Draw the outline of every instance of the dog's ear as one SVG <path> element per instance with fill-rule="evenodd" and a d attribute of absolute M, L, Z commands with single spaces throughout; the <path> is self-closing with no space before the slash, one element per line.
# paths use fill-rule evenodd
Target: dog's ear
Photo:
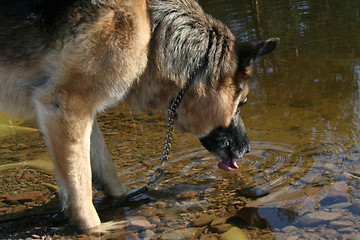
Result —
<path fill-rule="evenodd" d="M 263 56 L 272 52 L 276 48 L 280 41 L 280 39 L 278 38 L 271 38 L 262 41 L 252 42 L 237 43 L 237 48 L 238 66 L 239 70 L 244 72 L 244 73 L 248 74 L 248 69 L 256 57 Z"/>
<path fill-rule="evenodd" d="M 271 53 L 278 45 L 280 41 L 280 39 L 278 38 L 269 38 L 269 39 L 262 41 L 258 42 L 256 45 L 257 49 L 255 50 L 258 52 L 257 56 L 262 56 Z"/>

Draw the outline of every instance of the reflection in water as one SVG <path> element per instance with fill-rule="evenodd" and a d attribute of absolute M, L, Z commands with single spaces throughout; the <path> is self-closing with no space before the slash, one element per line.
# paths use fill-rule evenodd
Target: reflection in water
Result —
<path fill-rule="evenodd" d="M 217 159 L 202 148 L 197 140 L 189 135 L 175 134 L 170 158 L 165 167 L 166 175 L 154 189 L 139 202 L 103 211 L 103 219 L 128 221 L 128 231 L 144 238 L 145 229 L 136 229 L 132 223 L 143 217 L 154 225 L 147 230 L 153 231 L 153 240 L 177 230 L 177 236 L 183 236 L 182 230 L 192 228 L 189 222 L 201 212 L 213 213 L 227 219 L 227 223 L 244 230 L 251 239 L 287 239 L 292 236 L 297 236 L 301 239 L 348 239 L 359 234 L 360 208 L 360 101 L 360 50 L 358 46 L 360 39 L 360 2 L 349 0 L 272 0 L 245 0 L 199 0 L 205 10 L 227 24 L 240 40 L 255 40 L 275 36 L 281 39 L 280 47 L 271 55 L 257 61 L 250 84 L 249 102 L 244 106 L 242 114 L 251 144 L 251 152 L 238 161 L 240 170 L 232 172 L 222 172 L 217 167 Z M 120 176 L 130 191 L 144 186 L 160 162 L 166 123 L 162 115 L 133 112 L 124 104 L 99 116 L 99 121 Z M 38 132 L 24 135 L 16 139 L 12 136 L 1 138 L 0 159 L 2 165 L 37 159 L 44 153 L 44 147 Z M 13 175 L 1 171 L 4 180 L 0 189 L 2 193 L 11 194 L 15 192 L 36 189 L 45 192 L 44 188 L 38 188 L 22 176 L 42 175 L 34 170 L 29 175 L 26 169 L 17 169 Z M 11 215 L 14 207 L 0 200 L 0 207 L 2 215 Z M 221 235 L 212 227 L 203 225 L 201 232 L 203 236 Z M 99 206 L 105 199 L 98 193 L 95 201 Z M 33 127 L 27 123 L 14 122 L 22 127 Z M 8 179 L 15 179 L 17 186 L 10 185 Z M 2 122 L 0 117 L 0 127 L 9 121 Z M 270 230 L 276 235 L 268 234 Z"/>

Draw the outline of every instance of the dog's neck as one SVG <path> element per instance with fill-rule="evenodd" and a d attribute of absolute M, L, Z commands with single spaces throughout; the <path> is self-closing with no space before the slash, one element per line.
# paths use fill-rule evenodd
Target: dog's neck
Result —
<path fill-rule="evenodd" d="M 201 91 L 232 71 L 236 62 L 233 43 L 235 38 L 226 26 L 217 20 L 205 14 L 199 5 L 194 1 L 186 4 L 182 1 L 168 0 L 170 1 L 153 0 L 149 2 L 149 15 L 152 26 L 152 37 L 149 45 L 148 64 L 144 73 L 133 86 L 130 94 L 129 94 L 132 105 L 141 109 L 161 109 L 166 110 L 170 101 L 174 98 L 181 88 L 185 86 L 189 80 L 192 84 L 192 88 Z M 219 65 L 219 55 L 222 57 L 221 62 L 231 63 L 227 65 Z"/>

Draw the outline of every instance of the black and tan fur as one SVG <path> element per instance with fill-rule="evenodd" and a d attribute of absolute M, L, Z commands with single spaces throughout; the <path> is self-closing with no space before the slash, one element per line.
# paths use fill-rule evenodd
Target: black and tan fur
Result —
<path fill-rule="evenodd" d="M 227 27 L 217 20 L 206 14 L 194 0 L 15 0 L 0 0 L 0 109 L 22 116 L 36 119 L 43 134 L 55 167 L 60 196 L 74 223 L 81 229 L 89 229 L 100 225 L 100 220 L 92 202 L 92 177 L 96 186 L 110 196 L 121 197 L 126 191 L 116 172 L 95 118 L 98 112 L 127 99 L 136 107 L 141 108 L 166 110 L 167 105 L 187 81 L 191 81 L 190 89 L 186 93 L 179 108 L 176 123 L 178 129 L 190 132 L 201 139 L 205 147 L 226 161 L 230 158 L 239 157 L 248 151 L 248 140 L 239 114 L 241 105 L 245 102 L 248 90 L 246 78 L 250 74 L 251 64 L 255 57 L 269 53 L 277 46 L 278 38 L 254 43 L 238 43 Z"/>

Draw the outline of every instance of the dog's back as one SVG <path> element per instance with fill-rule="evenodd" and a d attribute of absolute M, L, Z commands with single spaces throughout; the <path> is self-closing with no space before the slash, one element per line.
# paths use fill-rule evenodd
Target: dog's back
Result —
<path fill-rule="evenodd" d="M 42 64 L 45 57 L 49 51 L 51 43 L 50 30 L 59 16 L 64 13 L 61 11 L 70 6 L 75 1 L 23 0 L 15 0 L 11 1 L 1 0 L 0 3 L 0 98 L 0 109 L 6 110 L 12 113 L 26 117 L 32 117 L 34 114 L 34 107 L 32 106 L 31 95 L 36 88 L 42 85 L 47 81 Z M 54 6 L 50 7 L 51 2 Z"/>
<path fill-rule="evenodd" d="M 3 62 L 11 63 L 21 61 L 27 61 L 29 57 L 38 54 L 49 45 L 51 41 L 50 36 L 52 30 L 55 30 L 55 23 L 65 15 L 66 10 L 72 6 L 76 1 L 66 1 L 62 0 L 58 1 L 44 0 L 15 0 L 11 1 L 1 0 L 0 5 L 0 59 Z"/>
<path fill-rule="evenodd" d="M 147 45 L 150 35 L 149 24 L 147 15 L 143 8 L 145 4 L 144 0 L 131 1 L 125 0 L 110 1 L 48 0 L 18 0 L 10 1 L 0 0 L 0 109 L 25 117 L 34 117 L 34 110 L 32 97 L 39 91 L 43 91 L 43 87 L 47 88 L 60 83 L 65 70 L 77 71 L 79 75 L 88 75 L 93 76 L 101 74 L 101 78 L 118 79 L 117 83 L 111 82 L 92 82 L 91 85 L 107 86 L 114 92 L 113 96 L 104 96 L 99 104 L 99 109 L 112 104 L 123 97 L 131 84 L 142 72 L 147 62 Z M 111 90 L 105 88 L 102 94 L 107 95 Z M 100 94 L 97 87 L 96 95 Z"/>

